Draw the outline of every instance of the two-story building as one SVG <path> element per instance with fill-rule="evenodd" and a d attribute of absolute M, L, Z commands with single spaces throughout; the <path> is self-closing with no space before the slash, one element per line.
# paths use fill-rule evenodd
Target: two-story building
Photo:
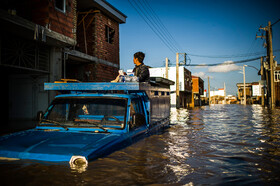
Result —
<path fill-rule="evenodd" d="M 202 95 L 204 94 L 204 82 L 201 78 L 196 76 L 192 76 L 192 89 L 194 102 L 194 106 L 200 106 L 202 105 L 201 96 Z"/>
<path fill-rule="evenodd" d="M 126 23 L 126 16 L 106 1 L 100 0 L 78 0 L 77 7 L 78 10 L 77 15 L 77 45 L 73 48 L 66 51 L 67 56 L 66 59 L 66 65 L 65 70 L 66 78 L 72 78 L 84 81 L 107 82 L 113 80 L 117 76 L 120 65 L 119 48 L 119 24 Z"/>
<path fill-rule="evenodd" d="M 245 83 L 246 101 L 248 104 L 257 103 L 261 103 L 262 95 L 261 93 L 263 88 L 263 84 L 262 86 L 259 82 L 254 82 L 250 83 Z M 244 99 L 244 83 L 237 83 L 238 93 L 238 101 L 239 99 L 242 103 Z M 266 91 L 264 89 L 264 95 L 266 95 Z"/>
<path fill-rule="evenodd" d="M 189 70 L 182 66 L 180 66 L 179 69 L 179 99 L 180 107 L 189 107 L 193 106 L 192 97 L 192 78 L 191 73 Z M 166 75 L 166 69 L 167 68 L 164 67 L 160 68 L 151 68 L 149 69 L 151 78 L 152 77 L 163 77 L 171 80 L 175 82 L 175 84 L 171 86 L 170 85 L 171 95 L 171 106 L 176 106 L 176 67 L 168 67 L 168 78 Z"/>
<path fill-rule="evenodd" d="M 0 123 L 0 127 L 4 130 L 11 128 L 16 129 L 26 128 L 34 126 L 26 126 L 24 121 L 35 120 L 38 111 L 44 111 L 56 93 L 43 91 L 43 82 L 51 82 L 64 78 L 71 78 L 83 81 L 106 81 L 114 79 L 118 73 L 119 65 L 119 24 L 126 22 L 126 16 L 106 1 L 102 0 L 28 0 L 24 1 L 20 0 L 2 0 L 0 3 L 0 76 L 2 80 L 2 93 L 5 99 L 1 99 L 4 110 L 1 114 L 3 120 L 9 121 L 9 124 Z"/>

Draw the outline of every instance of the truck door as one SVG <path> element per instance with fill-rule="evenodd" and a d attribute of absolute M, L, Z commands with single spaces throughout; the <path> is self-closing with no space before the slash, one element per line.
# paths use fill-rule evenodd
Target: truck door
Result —
<path fill-rule="evenodd" d="M 147 129 L 147 124 L 144 109 L 141 99 L 133 99 L 131 100 L 130 113 L 130 118 L 129 127 L 132 139 L 133 138 L 137 138 L 146 133 Z"/>

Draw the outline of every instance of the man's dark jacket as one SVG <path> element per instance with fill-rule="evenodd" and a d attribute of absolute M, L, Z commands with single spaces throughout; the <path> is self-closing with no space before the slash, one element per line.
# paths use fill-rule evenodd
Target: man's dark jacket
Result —
<path fill-rule="evenodd" d="M 139 82 L 148 82 L 150 81 L 150 77 L 149 68 L 145 65 L 142 63 L 141 65 L 137 66 L 135 66 L 134 70 L 133 68 L 134 75 L 138 77 L 139 78 Z"/>

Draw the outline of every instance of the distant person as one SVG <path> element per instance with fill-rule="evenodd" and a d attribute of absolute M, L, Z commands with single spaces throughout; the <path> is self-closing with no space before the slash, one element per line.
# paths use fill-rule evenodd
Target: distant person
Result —
<path fill-rule="evenodd" d="M 150 81 L 150 77 L 149 68 L 143 63 L 145 56 L 146 55 L 142 52 L 138 52 L 134 54 L 133 63 L 134 61 L 135 66 L 134 70 L 133 68 L 134 75 L 138 77 L 139 78 L 139 82 L 148 82 Z"/>

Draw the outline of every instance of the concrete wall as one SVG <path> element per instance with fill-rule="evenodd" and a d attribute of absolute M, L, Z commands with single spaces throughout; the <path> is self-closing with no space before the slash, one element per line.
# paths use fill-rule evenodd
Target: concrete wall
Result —
<path fill-rule="evenodd" d="M 179 69 L 179 89 L 180 93 L 179 97 L 181 106 L 183 107 L 187 107 L 191 105 L 192 101 L 192 93 L 191 72 L 182 66 L 180 66 Z M 169 79 L 175 82 L 175 84 L 171 86 L 170 87 L 171 95 L 170 93 L 170 97 L 171 107 L 176 106 L 176 67 L 169 67 L 168 70 L 168 79 Z M 166 78 L 166 71 L 165 67 L 161 67 L 163 68 L 151 68 L 149 69 L 151 78 L 152 77 L 162 77 Z"/>
<path fill-rule="evenodd" d="M 165 67 L 161 68 L 151 68 L 149 69 L 151 78 L 152 77 L 166 77 L 166 74 Z M 176 91 L 176 67 L 169 67 L 168 74 L 168 79 L 169 79 L 175 82 L 175 84 L 169 87 L 171 91 Z M 179 67 L 179 90 L 181 91 L 185 91 L 185 80 L 184 67 L 180 66 L 182 67 Z"/>

